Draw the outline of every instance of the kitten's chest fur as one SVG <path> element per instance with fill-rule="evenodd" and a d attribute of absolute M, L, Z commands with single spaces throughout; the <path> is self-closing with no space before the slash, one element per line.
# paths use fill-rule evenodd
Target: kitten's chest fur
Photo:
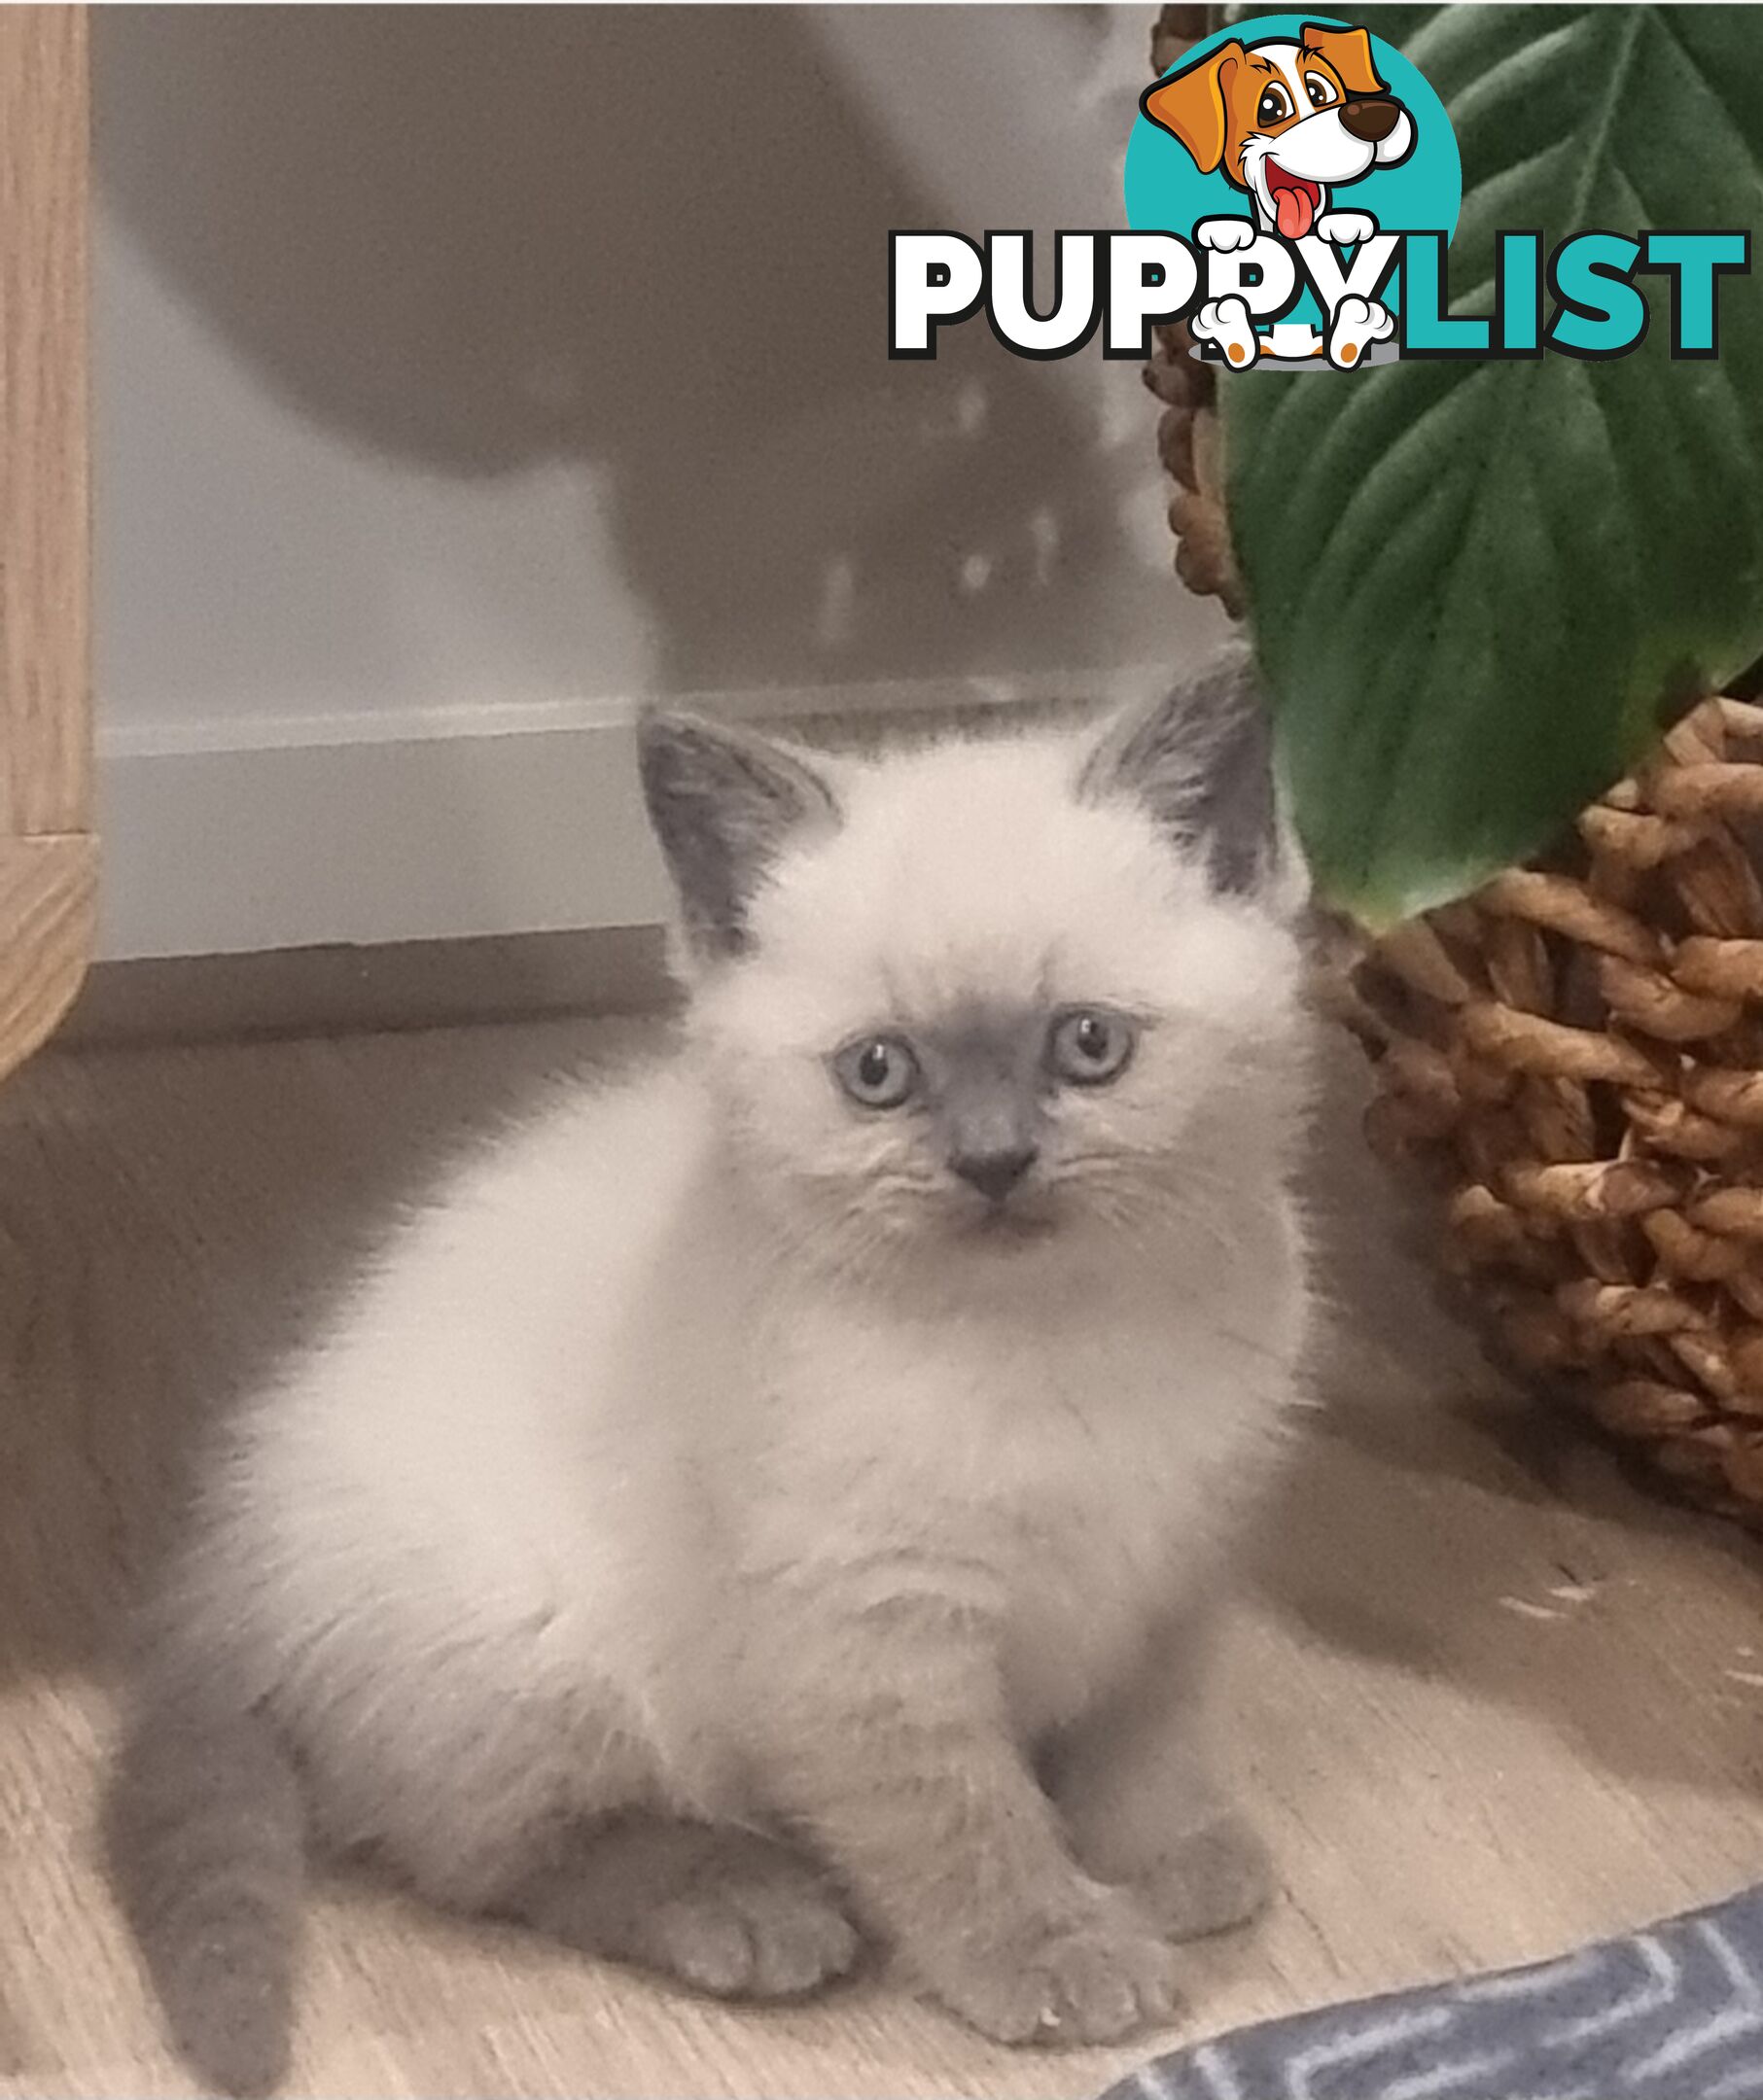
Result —
<path fill-rule="evenodd" d="M 979 1616 L 992 1629 L 1007 1699 L 1025 1736 L 1070 1723 L 1132 1667 L 1152 1628 L 1181 1609 L 1209 1569 L 1229 1522 L 1223 1490 L 1251 1447 L 1271 1435 L 1285 1381 L 1269 1377 L 1265 1350 L 1244 1348 L 1172 1306 L 1118 1299 L 1076 1316 L 844 1328 L 832 1314 L 803 1322 L 782 1361 L 780 1405 L 791 1418 L 811 1410 L 815 1432 L 770 1458 L 776 1498 L 752 1533 L 755 1551 L 827 1568 L 882 1598 L 890 1586 Z"/>

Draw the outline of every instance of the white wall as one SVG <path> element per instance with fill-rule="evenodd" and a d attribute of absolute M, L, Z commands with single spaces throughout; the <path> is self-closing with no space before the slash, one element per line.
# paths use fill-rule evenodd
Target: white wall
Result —
<path fill-rule="evenodd" d="M 161 954 L 642 922 L 661 899 L 629 781 L 629 719 L 646 695 L 761 710 L 933 705 L 961 693 L 1124 690 L 1203 643 L 1216 624 L 1170 578 L 1153 448 L 1154 407 L 1131 367 L 1013 360 L 978 323 L 949 333 L 934 365 L 886 359 L 886 230 L 893 225 L 1104 225 L 1117 218 L 1118 167 L 1152 18 L 1150 8 L 235 8 L 97 10 L 96 614 L 108 955 Z"/>

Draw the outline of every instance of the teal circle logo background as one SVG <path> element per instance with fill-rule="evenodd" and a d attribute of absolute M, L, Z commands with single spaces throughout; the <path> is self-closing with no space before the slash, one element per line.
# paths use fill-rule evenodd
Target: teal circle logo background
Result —
<path fill-rule="evenodd" d="M 1382 231 L 1441 231 L 1448 240 L 1455 233 L 1462 196 L 1461 159 L 1445 106 L 1418 69 L 1399 51 L 1373 32 L 1370 45 L 1380 77 L 1409 112 L 1416 130 L 1416 148 L 1400 165 L 1377 170 L 1331 192 L 1331 205 L 1372 213 Z M 1136 230 L 1168 230 L 1191 241 L 1195 225 L 1209 218 L 1252 216 L 1252 200 L 1218 171 L 1203 176 L 1185 147 L 1140 112 L 1127 144 L 1124 190 L 1127 222 Z M 1163 77 L 1181 72 L 1212 51 L 1236 39 L 1250 47 L 1269 39 L 1298 39 L 1303 26 L 1355 27 L 1352 18 L 1294 13 L 1252 18 L 1199 39 Z M 1307 290 L 1287 318 L 1321 324 L 1322 318 L 1313 293 Z M 1380 298 L 1393 312 L 1399 311 L 1400 266 Z"/>

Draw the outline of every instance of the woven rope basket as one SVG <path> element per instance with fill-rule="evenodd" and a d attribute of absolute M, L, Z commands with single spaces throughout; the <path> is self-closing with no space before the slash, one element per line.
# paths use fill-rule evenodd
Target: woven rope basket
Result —
<path fill-rule="evenodd" d="M 1716 698 L 1677 724 L 1655 760 L 1581 815 L 1574 842 L 1551 866 L 1504 873 L 1468 900 L 1403 925 L 1351 972 L 1347 1017 L 1375 1056 L 1381 1086 L 1367 1133 L 1383 1154 L 1423 1164 L 1442 1189 L 1444 1266 L 1467 1281 L 1476 1307 L 1514 1365 L 1558 1384 L 1616 1436 L 1641 1440 L 1660 1468 L 1702 1500 L 1763 1524 L 1763 907 L 1755 847 L 1763 807 L 1763 708 Z"/>
<path fill-rule="evenodd" d="M 1665 1476 L 1699 1500 L 1763 1527 L 1763 707 L 1715 697 L 1679 721 L 1650 763 L 1580 815 L 1571 836 L 1544 864 L 1503 874 L 1471 898 L 1406 924 L 1353 962 L 1334 990 L 1337 1008 L 1373 1056 L 1381 1086 L 1366 1130 L 1381 1154 L 1422 1169 L 1440 1193 L 1441 1255 L 1499 1359 L 1577 1402 L 1604 1429 L 1641 1448 Z M 1157 433 L 1181 579 L 1240 614 L 1244 601 L 1225 518 L 1215 377 L 1180 328 L 1161 331 L 1146 379 L 1164 406 Z M 1165 7 L 1152 41 L 1152 70 L 1160 75 L 1208 25 L 1203 8 Z"/>

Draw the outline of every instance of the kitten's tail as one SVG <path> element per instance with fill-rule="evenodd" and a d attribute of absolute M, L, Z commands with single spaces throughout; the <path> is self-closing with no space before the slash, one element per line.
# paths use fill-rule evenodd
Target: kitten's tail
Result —
<path fill-rule="evenodd" d="M 112 1880 L 163 2009 L 173 2044 L 202 2082 L 231 2096 L 266 2095 L 280 2083 L 288 2068 L 294 1962 L 303 1872 L 303 1819 L 296 1771 L 266 1717 L 213 1691 L 193 1688 L 188 1671 L 154 1672 L 131 1716 L 107 1802 L 104 1837 Z"/>

